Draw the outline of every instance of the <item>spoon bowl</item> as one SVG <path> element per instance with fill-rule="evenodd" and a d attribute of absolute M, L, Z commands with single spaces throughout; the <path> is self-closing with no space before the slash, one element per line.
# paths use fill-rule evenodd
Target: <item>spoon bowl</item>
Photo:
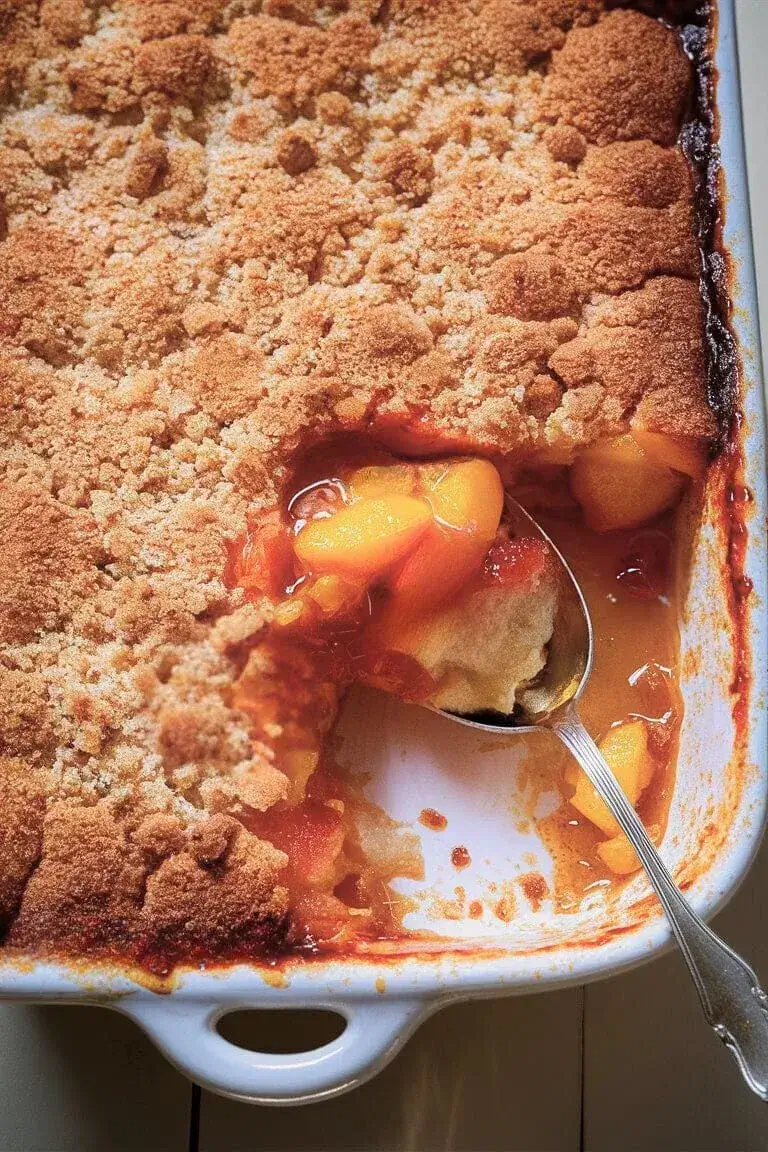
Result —
<path fill-rule="evenodd" d="M 434 709 L 451 721 L 508 739 L 509 735 L 549 728 L 572 753 L 630 842 L 658 898 L 693 979 L 707 1021 L 734 1056 L 749 1088 L 768 1102 L 768 999 L 751 967 L 706 925 L 685 900 L 640 820 L 578 714 L 578 706 L 593 664 L 593 630 L 586 601 L 575 577 L 561 553 L 532 516 L 508 493 L 505 499 L 505 520 L 515 535 L 537 535 L 546 543 L 557 566 L 557 597 L 553 633 L 549 643 L 545 667 L 535 683 L 520 692 L 514 714 L 485 713 L 465 715 Z"/>

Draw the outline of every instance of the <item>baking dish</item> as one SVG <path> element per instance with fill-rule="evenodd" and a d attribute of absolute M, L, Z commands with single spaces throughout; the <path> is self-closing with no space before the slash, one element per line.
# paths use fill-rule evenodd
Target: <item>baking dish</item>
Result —
<path fill-rule="evenodd" d="M 133 1018 L 180 1069 L 205 1086 L 232 1097 L 266 1103 L 295 1103 L 328 1097 L 364 1081 L 385 1064 L 424 1018 L 451 1000 L 526 992 L 592 980 L 640 962 L 666 946 L 670 934 L 636 880 L 609 906 L 596 897 L 577 914 L 553 916 L 547 908 L 514 921 L 514 936 L 503 922 L 444 922 L 445 940 L 400 950 L 393 944 L 364 954 L 263 968 L 242 966 L 181 974 L 170 991 L 150 988 L 143 979 L 98 966 L 67 968 L 43 963 L 0 968 L 0 996 L 39 1001 L 61 1000 L 107 1004 Z M 741 350 L 744 420 L 741 427 L 746 464 L 744 480 L 753 497 L 747 512 L 745 572 L 755 588 L 741 615 L 733 601 L 728 558 L 732 544 L 723 510 L 733 482 L 728 458 L 715 467 L 698 536 L 683 629 L 683 669 L 687 714 L 665 851 L 697 910 L 710 915 L 736 887 L 756 850 L 766 810 L 765 693 L 765 432 L 738 88 L 732 1 L 722 0 L 717 49 L 720 145 L 724 174 L 725 246 L 732 256 L 733 327 Z M 426 801 L 448 816 L 452 837 L 468 847 L 476 863 L 461 875 L 469 894 L 475 881 L 511 876 L 522 856 L 531 853 L 538 871 L 549 871 L 545 851 L 532 836 L 517 829 L 511 814 L 519 790 L 513 749 L 487 752 L 479 735 L 455 732 L 436 717 L 383 698 L 369 697 L 350 706 L 341 731 L 343 756 L 351 765 L 364 763 L 372 778 L 370 795 L 395 818 L 411 823 Z M 217 1019 L 234 1009 L 320 1007 L 341 1012 L 348 1024 L 340 1038 L 312 1052 L 286 1056 L 251 1053 L 228 1043 L 216 1030 Z M 438 899 L 449 896 L 455 879 L 443 873 L 434 839 L 424 837 L 426 887 Z M 734 668 L 734 651 L 750 662 L 753 681 L 744 667 Z"/>

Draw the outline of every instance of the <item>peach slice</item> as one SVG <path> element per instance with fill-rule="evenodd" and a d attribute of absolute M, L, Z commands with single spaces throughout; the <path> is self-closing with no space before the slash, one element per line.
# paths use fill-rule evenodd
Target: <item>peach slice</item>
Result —
<path fill-rule="evenodd" d="M 599 532 L 636 526 L 651 519 L 675 503 L 682 491 L 684 480 L 680 474 L 651 456 L 638 442 L 633 433 L 597 443 L 582 452 L 575 461 L 570 472 L 571 490 L 582 507 L 588 526 Z"/>
<path fill-rule="evenodd" d="M 309 522 L 297 535 L 294 546 L 296 556 L 307 570 L 318 573 L 327 572 L 370 580 L 402 559 L 413 549 L 432 522 L 429 506 L 425 501 L 406 496 L 392 495 L 384 498 L 361 499 L 331 516 Z"/>
<path fill-rule="evenodd" d="M 306 794 L 307 783 L 316 770 L 319 760 L 319 753 L 313 749 L 293 749 L 283 753 L 281 760 L 281 768 L 289 780 L 287 800 L 291 806 L 295 806 L 303 800 Z"/>
<path fill-rule="evenodd" d="M 277 604 L 274 610 L 273 623 L 278 627 L 285 628 L 299 623 L 306 614 L 307 610 L 306 602 L 301 597 L 291 597 Z"/>
<path fill-rule="evenodd" d="M 617 875 L 628 875 L 639 870 L 641 866 L 640 862 L 632 846 L 624 834 L 620 834 L 597 845 L 596 852 L 600 859 L 610 871 Z"/>
<path fill-rule="evenodd" d="M 705 446 L 693 437 L 673 437 L 666 434 L 639 429 L 633 429 L 632 435 L 643 451 L 656 462 L 695 479 L 701 478 L 706 469 L 707 455 Z"/>
<path fill-rule="evenodd" d="M 500 520 L 503 502 L 503 489 L 498 471 L 489 461 L 482 459 L 470 459 L 440 464 L 423 465 L 420 470 L 420 478 L 424 493 L 436 517 L 449 527 L 459 530 L 471 530 L 476 534 L 490 540 L 494 536 Z"/>
<path fill-rule="evenodd" d="M 348 937 L 352 919 L 355 914 L 337 897 L 320 889 L 311 888 L 297 896 L 292 908 L 292 922 L 319 943 L 333 942 L 337 945 Z"/>
<path fill-rule="evenodd" d="M 612 770 L 630 803 L 634 806 L 652 778 L 654 770 L 654 761 L 649 751 L 646 724 L 641 720 L 631 720 L 611 729 L 599 743 L 599 748 Z M 577 769 L 567 772 L 566 780 L 576 783 L 576 790 L 569 803 L 608 837 L 616 837 L 620 832 L 619 825 L 585 774 Z"/>
<path fill-rule="evenodd" d="M 365 584 L 331 573 L 319 576 L 301 588 L 303 597 L 312 600 L 319 608 L 324 616 L 335 616 L 351 610 L 361 601 L 365 593 Z"/>
<path fill-rule="evenodd" d="M 632 874 L 641 868 L 640 862 L 631 844 L 623 833 L 622 833 L 597 845 L 596 851 L 598 856 L 610 871 L 617 875 L 623 876 Z M 657 824 L 647 829 L 649 836 L 655 843 L 658 839 L 660 830 Z"/>
<path fill-rule="evenodd" d="M 423 465 L 419 470 L 422 491 L 434 514 L 435 521 L 413 553 L 409 556 L 392 581 L 394 593 L 410 603 L 436 602 L 444 599 L 456 591 L 478 571 L 498 529 L 503 505 L 503 490 L 499 473 L 489 461 L 474 459 L 442 464 Z"/>
<path fill-rule="evenodd" d="M 394 494 L 406 496 L 414 495 L 417 479 L 415 466 L 404 464 L 392 464 L 390 465 L 375 465 L 361 468 L 352 473 L 346 485 L 351 499 L 387 497 Z"/>

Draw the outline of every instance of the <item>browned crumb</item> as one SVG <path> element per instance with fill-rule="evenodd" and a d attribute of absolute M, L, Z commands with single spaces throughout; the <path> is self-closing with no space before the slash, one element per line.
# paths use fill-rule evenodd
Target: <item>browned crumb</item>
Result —
<path fill-rule="evenodd" d="M 141 94 L 151 91 L 162 92 L 170 96 L 184 99 L 199 95 L 210 72 L 212 60 L 211 48 L 205 39 L 199 36 L 179 35 L 157 40 L 148 40 L 136 49 L 132 81 L 134 88 Z"/>
<path fill-rule="evenodd" d="M 547 148 L 553 159 L 564 162 L 576 164 L 583 160 L 587 150 L 587 143 L 585 137 L 577 129 L 570 125 L 560 123 L 545 130 L 544 139 Z"/>
<path fill-rule="evenodd" d="M 45 681 L 41 675 L 33 671 L 24 671 L 0 666 L 0 744 L 5 755 L 16 758 L 28 757 L 30 762 L 47 759 L 52 755 L 56 744 L 52 723 L 52 712 Z"/>
<path fill-rule="evenodd" d="M 293 130 L 285 130 L 278 140 L 277 155 L 278 161 L 287 173 L 295 176 L 312 168 L 317 161 L 317 154 L 311 140 L 303 133 Z"/>
<path fill-rule="evenodd" d="M 152 136 L 147 136 L 138 141 L 128 170 L 125 188 L 128 193 L 138 199 L 143 199 L 150 194 L 154 184 L 167 168 L 168 162 L 168 149 L 164 142 Z"/>
<path fill-rule="evenodd" d="M 690 97 L 690 65 L 673 29 L 602 0 L 350 0 L 266 0 L 260 5 L 211 0 L 18 0 L 0 22 L 0 403 L 0 742 L 0 915 L 9 945 L 34 951 L 111 952 L 147 961 L 278 947 L 289 930 L 282 855 L 239 822 L 286 799 L 335 716 L 336 690 L 300 659 L 269 647 L 269 605 L 248 604 L 224 582 L 225 546 L 278 497 L 291 452 L 324 431 L 429 428 L 430 435 L 523 459 L 545 447 L 565 451 L 633 425 L 706 438 L 715 431 L 707 394 L 691 179 L 676 138 Z M 281 751 L 283 732 L 311 718 L 297 769 Z"/>
<path fill-rule="evenodd" d="M 647 139 L 667 146 L 675 142 L 690 93 L 691 67 L 673 30 L 634 11 L 618 10 L 608 13 L 593 26 L 572 30 L 560 51 L 555 54 L 544 88 L 541 111 L 544 118 L 572 125 L 579 129 L 591 143 L 605 144 L 618 140 Z"/>
<path fill-rule="evenodd" d="M 8 937 L 14 948 L 33 944 L 67 952 L 99 951 L 119 943 L 175 959 L 197 954 L 201 941 L 218 955 L 240 944 L 262 946 L 279 940 L 286 911 L 286 892 L 275 883 L 286 857 L 255 838 L 230 817 L 215 816 L 180 842 L 177 836 L 162 833 L 156 822 L 153 835 L 144 824 L 136 839 L 131 838 L 104 802 L 91 808 L 57 803 L 47 814 L 43 828 L 41 858 L 25 889 L 19 910 Z M 164 858 L 152 868 L 158 854 Z"/>
<path fill-rule="evenodd" d="M 376 30 L 365 17 L 350 13 L 339 16 L 327 27 L 310 24 L 306 25 L 265 14 L 234 20 L 229 33 L 229 49 L 237 64 L 250 79 L 252 90 L 256 96 L 274 95 L 286 98 L 297 104 L 332 87 L 354 87 L 367 69 L 370 51 L 379 37 Z"/>
<path fill-rule="evenodd" d="M 92 516 L 81 509 L 68 508 L 50 496 L 40 484 L 32 484 L 31 478 L 20 483 L 7 482 L 0 498 L 0 537 L 3 541 L 3 554 L 0 569 L 0 639 L 7 644 L 22 644 L 33 639 L 38 632 L 55 631 L 87 596 L 95 594 L 98 583 L 98 571 L 94 565 L 102 546 Z"/>
<path fill-rule="evenodd" d="M 91 14 L 84 0 L 43 0 L 40 11 L 40 24 L 58 43 L 74 47 L 91 28 Z"/>
<path fill-rule="evenodd" d="M 399 140 L 385 147 L 376 157 L 381 177 L 390 183 L 397 192 L 404 193 L 414 200 L 423 201 L 430 193 L 434 176 L 434 161 L 430 152 L 405 140 Z"/>
<path fill-rule="evenodd" d="M 548 320 L 577 313 L 580 304 L 579 295 L 564 262 L 544 251 L 532 249 L 526 252 L 516 253 L 502 257 L 491 266 L 486 281 L 489 312 L 509 316 L 514 316 L 521 320 Z"/>

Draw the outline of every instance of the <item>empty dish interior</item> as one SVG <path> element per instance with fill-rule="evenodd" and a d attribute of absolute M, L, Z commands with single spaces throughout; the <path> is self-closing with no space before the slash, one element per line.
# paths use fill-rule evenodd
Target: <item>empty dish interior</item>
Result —
<path fill-rule="evenodd" d="M 410 933 L 425 934 L 449 948 L 459 941 L 527 951 L 594 940 L 638 925 L 659 913 L 641 874 L 618 886 L 600 875 L 591 880 L 588 860 L 582 885 L 572 879 L 565 887 L 557 846 L 545 835 L 547 816 L 564 803 L 553 781 L 530 769 L 531 762 L 563 761 L 555 736 L 547 732 L 496 737 L 454 724 L 420 707 L 373 690 L 356 688 L 346 698 L 335 741 L 338 765 L 355 776 L 366 796 L 402 825 L 398 832 L 405 846 L 417 835 L 424 875 L 395 878 L 393 888 L 405 899 L 403 925 Z M 723 505 L 728 479 L 724 469 L 716 465 L 701 509 L 687 510 L 693 541 L 681 622 L 680 677 L 685 709 L 676 772 L 661 851 L 681 886 L 708 900 L 718 883 L 718 868 L 751 815 L 744 801 L 744 723 L 733 691 L 741 643 L 734 608 Z"/>

